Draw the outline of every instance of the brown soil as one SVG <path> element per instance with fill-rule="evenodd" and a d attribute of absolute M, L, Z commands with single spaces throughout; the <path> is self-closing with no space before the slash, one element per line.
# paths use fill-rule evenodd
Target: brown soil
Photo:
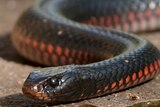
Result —
<path fill-rule="evenodd" d="M 47 106 L 44 104 L 39 104 L 32 101 L 27 98 L 22 94 L 21 89 L 22 86 L 24 81 L 28 75 L 30 71 L 38 67 L 34 64 L 21 57 L 16 51 L 13 47 L 10 39 L 13 26 L 21 12 L 30 5 L 32 4 L 33 0 L 0 0 L 0 106 L 5 107 L 16 107 L 20 106 L 20 107 L 24 106 L 25 107 L 32 106 L 36 107 L 37 106 Z M 105 96 L 97 98 L 86 100 L 79 102 L 68 104 L 57 105 L 55 106 L 63 107 L 67 107 L 74 106 L 79 107 L 81 104 L 81 107 L 89 106 L 89 104 L 97 106 L 116 107 L 123 107 L 127 105 L 131 105 L 137 102 L 139 102 L 154 99 L 160 99 L 160 75 L 158 75 L 155 79 L 139 86 L 120 92 Z M 146 35 L 147 39 L 157 46 L 160 50 L 160 34 L 157 30 L 157 32 L 152 32 L 144 34 L 139 34 L 142 35 Z M 135 96 L 138 100 L 133 100 L 130 96 Z"/>

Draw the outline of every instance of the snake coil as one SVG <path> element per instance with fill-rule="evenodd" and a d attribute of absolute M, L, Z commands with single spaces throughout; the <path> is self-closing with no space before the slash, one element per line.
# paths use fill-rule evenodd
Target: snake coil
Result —
<path fill-rule="evenodd" d="M 62 102 L 75 101 L 104 95 L 110 93 L 128 88 L 152 79 L 157 75 L 160 65 L 160 53 L 151 43 L 146 40 L 136 36 L 135 35 L 113 30 L 109 30 L 109 28 L 114 28 L 121 30 L 135 32 L 149 30 L 158 29 L 160 25 L 160 6 L 159 8 L 160 1 L 156 0 L 106 0 L 38 0 L 40 1 L 24 12 L 15 25 L 12 39 L 15 47 L 20 54 L 32 61 L 49 66 L 64 65 L 64 66 L 45 68 L 31 72 L 24 84 L 23 89 L 24 94 L 32 98 L 43 101 L 56 102 Z M 66 65 L 71 64 L 73 65 Z"/>

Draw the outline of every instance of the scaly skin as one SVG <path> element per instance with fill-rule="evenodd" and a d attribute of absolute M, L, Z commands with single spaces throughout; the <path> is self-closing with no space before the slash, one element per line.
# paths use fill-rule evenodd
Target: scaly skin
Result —
<path fill-rule="evenodd" d="M 23 13 L 14 28 L 12 40 L 17 51 L 25 57 L 33 61 L 49 66 L 73 64 L 66 66 L 52 67 L 38 70 L 31 73 L 25 82 L 22 90 L 24 94 L 32 98 L 42 101 L 57 102 L 61 103 L 80 100 L 100 96 L 134 86 L 154 78 L 158 73 L 160 65 L 160 53 L 153 45 L 146 40 L 131 34 L 113 30 L 109 30 L 103 27 L 116 28 L 120 30 L 130 31 L 133 32 L 149 30 L 158 29 L 159 25 L 160 7 L 159 8 L 160 1 L 134 0 L 113 0 L 99 0 L 101 1 L 93 0 L 41 0 Z M 137 6 L 137 8 L 133 7 Z"/>

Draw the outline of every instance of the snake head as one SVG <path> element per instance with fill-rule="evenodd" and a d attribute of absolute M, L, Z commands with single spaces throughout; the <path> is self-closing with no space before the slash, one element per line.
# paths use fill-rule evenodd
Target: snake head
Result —
<path fill-rule="evenodd" d="M 50 101 L 55 102 L 55 101 L 59 102 L 63 100 L 66 100 L 67 97 L 65 96 L 71 96 L 69 95 L 74 93 L 69 85 L 74 83 L 73 78 L 74 77 L 72 71 L 72 67 L 70 67 L 64 66 L 66 67 L 51 67 L 31 72 L 30 74 L 24 83 L 22 90 L 24 94 L 34 99 L 44 101 Z"/>

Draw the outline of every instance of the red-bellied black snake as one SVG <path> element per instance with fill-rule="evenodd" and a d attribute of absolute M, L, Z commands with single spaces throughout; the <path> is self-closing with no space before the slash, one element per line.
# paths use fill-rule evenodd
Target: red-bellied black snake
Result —
<path fill-rule="evenodd" d="M 154 47 L 151 43 L 144 39 L 131 34 L 122 32 L 121 30 L 135 32 L 157 29 L 160 27 L 160 0 L 38 0 L 40 1 L 24 12 L 15 25 L 12 39 L 15 47 L 21 55 L 35 62 L 49 66 L 62 65 L 66 66 L 51 67 L 38 70 L 31 72 L 24 84 L 22 89 L 25 95 L 29 96 L 32 98 L 43 101 L 56 102 L 66 102 L 74 101 L 101 96 L 105 94 L 111 93 L 137 85 L 153 78 L 157 75 L 160 65 L 160 54 L 157 48 Z M 117 28 L 119 31 L 112 30 L 109 28 Z"/>

